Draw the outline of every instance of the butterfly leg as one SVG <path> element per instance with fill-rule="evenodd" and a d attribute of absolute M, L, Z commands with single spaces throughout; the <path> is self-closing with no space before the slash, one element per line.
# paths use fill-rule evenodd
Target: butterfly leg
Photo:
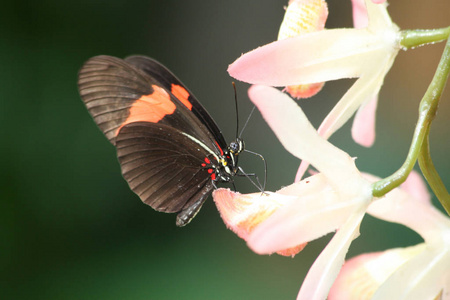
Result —
<path fill-rule="evenodd" d="M 236 176 L 244 176 L 249 179 L 252 184 L 262 192 L 260 193 L 264 193 L 265 189 L 265 181 L 263 186 L 262 184 L 261 184 L 258 177 L 255 173 L 247 173 L 240 167 L 238 167 L 238 173 L 236 173 Z M 255 178 L 256 182 L 255 181 L 251 179 L 251 177 Z"/>

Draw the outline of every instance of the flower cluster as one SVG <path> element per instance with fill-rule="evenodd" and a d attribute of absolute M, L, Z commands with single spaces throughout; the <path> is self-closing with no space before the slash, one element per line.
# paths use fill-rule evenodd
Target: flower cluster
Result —
<path fill-rule="evenodd" d="M 302 285 L 297 299 L 437 299 L 450 299 L 450 218 L 432 206 L 426 186 L 419 175 L 406 168 L 404 179 L 408 178 L 401 187 L 397 176 L 394 181 L 383 183 L 382 196 L 374 196 L 374 182 L 381 183 L 380 178 L 360 172 L 355 165 L 353 158 L 326 140 L 355 114 L 352 133 L 355 142 L 370 147 L 375 141 L 375 114 L 380 88 L 400 49 L 405 48 L 405 34 L 392 21 L 387 11 L 387 3 L 382 0 L 353 0 L 354 29 L 324 29 L 328 10 L 325 0 L 290 0 L 277 40 L 243 55 L 230 65 L 228 71 L 233 78 L 253 84 L 249 90 L 249 96 L 286 150 L 302 161 L 295 183 L 273 192 L 242 194 L 223 189 L 216 190 L 212 195 L 226 225 L 247 242 L 249 247 L 258 254 L 278 253 L 282 255 L 293 256 L 301 251 L 308 242 L 335 231 L 335 235 L 314 262 Z M 346 254 L 353 240 L 358 237 L 360 224 L 366 212 L 382 220 L 403 224 L 420 234 L 425 242 L 419 245 L 357 256 L 344 263 Z M 358 78 L 327 116 L 317 131 L 309 122 L 302 110 L 292 98 L 310 97 L 319 92 L 325 82 L 341 78 Z M 301 180 L 309 164 L 313 165 L 318 172 Z M 447 59 L 447 77 L 450 58 L 443 54 L 443 60 Z M 426 42 L 420 41 L 416 44 L 433 42 L 428 35 Z M 282 92 L 275 87 L 285 87 Z M 442 75 L 439 80 L 448 79 Z M 441 36 L 434 41 L 442 40 Z"/>
<path fill-rule="evenodd" d="M 450 292 L 450 219 L 431 205 L 431 198 L 422 179 L 418 174 L 413 172 L 402 187 L 392 191 L 386 197 L 375 202 L 368 208 L 368 213 L 382 220 L 399 223 L 412 229 L 422 236 L 424 243 L 406 248 L 399 248 L 387 250 L 382 252 L 359 255 L 346 262 L 332 288 L 328 299 L 440 299 L 448 299 Z"/>

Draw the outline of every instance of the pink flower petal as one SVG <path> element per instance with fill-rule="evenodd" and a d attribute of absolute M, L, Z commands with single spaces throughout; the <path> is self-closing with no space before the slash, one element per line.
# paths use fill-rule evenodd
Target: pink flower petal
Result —
<path fill-rule="evenodd" d="M 344 223 L 355 209 L 360 203 L 351 201 L 345 202 L 340 200 L 337 194 L 327 183 L 323 175 L 317 174 L 306 179 L 299 183 L 294 184 L 278 192 L 281 194 L 286 193 L 299 196 L 296 200 L 284 206 L 279 209 L 265 221 L 255 228 L 248 239 L 248 244 L 251 249 L 257 253 L 262 254 L 268 254 L 311 241 L 337 229 Z"/>
<path fill-rule="evenodd" d="M 423 251 L 398 268 L 380 287 L 375 293 L 372 300 L 399 299 L 417 300 L 428 299 L 436 299 L 448 282 L 448 275 L 450 263 L 450 252 L 446 249 L 432 248 L 428 246 L 425 251 Z"/>
<path fill-rule="evenodd" d="M 362 204 L 338 231 L 316 260 L 310 269 L 303 283 L 297 298 L 297 300 L 325 300 L 330 289 L 339 272 L 340 269 L 344 262 L 345 256 L 351 243 L 359 234 L 359 226 L 364 214 L 366 204 Z"/>
<path fill-rule="evenodd" d="M 367 11 L 364 0 L 352 0 L 353 19 L 354 27 L 358 29 L 360 28 L 364 28 L 368 26 L 368 18 Z"/>
<path fill-rule="evenodd" d="M 318 131 L 320 135 L 327 139 L 343 125 L 347 122 L 359 107 L 377 95 L 382 85 L 385 73 L 385 69 L 381 67 L 375 74 L 365 75 L 359 78 L 340 100 L 320 125 Z M 389 63 L 388 68 L 389 69 L 393 63 Z"/>
<path fill-rule="evenodd" d="M 274 42 L 256 49 L 243 55 L 228 67 L 228 71 L 231 76 L 239 80 L 254 84 L 259 84 L 273 86 L 283 86 L 321 82 L 343 78 L 352 78 L 361 76 L 362 66 L 373 59 L 373 54 L 367 46 L 373 43 L 373 36 L 364 31 L 360 31 L 352 29 L 334 29 L 310 33 L 300 36 Z"/>
<path fill-rule="evenodd" d="M 361 106 L 355 116 L 353 123 L 352 130 L 351 129 L 353 139 L 359 144 L 366 147 L 371 147 L 375 140 L 375 120 L 378 97 L 376 96 L 365 105 Z"/>
<path fill-rule="evenodd" d="M 337 278 L 332 287 L 328 296 L 328 300 L 339 300 L 343 299 L 350 300 L 370 300 L 375 292 L 386 279 L 400 266 L 425 249 L 425 245 L 421 244 L 407 248 L 398 248 L 385 251 L 359 255 L 346 261 L 339 273 Z"/>
<path fill-rule="evenodd" d="M 393 23 L 388 13 L 386 8 L 387 4 L 385 0 L 352 0 L 353 14 L 354 28 L 359 29 L 369 27 L 371 31 L 374 30 L 379 32 L 383 32 L 387 29 L 398 31 L 398 27 Z"/>
<path fill-rule="evenodd" d="M 254 228 L 273 214 L 277 210 L 293 201 L 296 197 L 279 193 L 267 193 L 242 194 L 233 192 L 228 189 L 219 188 L 213 192 L 213 198 L 223 220 L 227 227 L 234 232 L 241 238 L 247 241 Z M 286 256 L 293 256 L 302 250 L 306 246 L 306 242 L 302 244 L 298 244 L 293 247 L 287 248 L 282 248 L 276 253 Z"/>
<path fill-rule="evenodd" d="M 327 139 L 347 121 L 358 108 L 363 103 L 376 96 L 383 82 L 385 69 L 383 68 L 374 75 L 370 76 L 364 76 L 358 79 L 352 87 L 347 92 L 323 121 L 318 130 L 318 133 L 322 136 Z M 301 163 L 296 175 L 295 182 L 299 181 L 310 164 L 308 161 L 303 160 Z M 367 136 L 367 140 L 365 140 L 360 136 L 362 132 L 358 132 L 357 137 L 359 142 L 368 144 L 372 136 Z M 367 127 L 370 131 L 371 126 L 375 127 L 374 123 L 368 122 Z M 391 62 L 385 66 L 388 71 L 393 62 L 393 57 Z M 363 122 L 362 118 L 357 122 Z M 376 109 L 376 103 L 371 104 L 374 105 Z M 373 140 L 375 135 L 373 131 Z M 375 120 L 375 116 L 373 116 L 373 120 Z"/>
<path fill-rule="evenodd" d="M 335 187 L 337 191 L 341 190 L 352 191 L 356 194 L 361 193 L 361 189 L 364 190 L 363 194 L 371 190 L 370 185 L 363 180 L 352 159 L 348 154 L 337 148 L 318 135 L 297 103 L 285 94 L 274 88 L 262 86 L 252 86 L 249 90 L 249 96 L 251 100 L 258 108 L 269 125 L 285 148 L 296 157 L 311 162 L 319 172 L 326 176 L 329 183 Z"/>
<path fill-rule="evenodd" d="M 301 162 L 297 172 L 295 178 L 294 182 L 298 182 L 300 181 L 307 170 L 310 164 L 308 161 L 302 160 L 302 162 Z"/>
<path fill-rule="evenodd" d="M 250 233 L 258 224 L 266 219 L 278 209 L 296 198 L 292 196 L 282 195 L 272 193 L 268 194 L 255 193 L 251 194 L 242 194 L 234 192 L 228 189 L 220 188 L 213 192 L 213 198 L 222 218 L 229 229 L 236 233 L 242 239 L 247 240 Z"/>
<path fill-rule="evenodd" d="M 254 84 L 259 84 L 273 86 L 282 86 L 315 83 L 344 78 L 352 78 L 361 76 L 364 71 L 372 71 L 378 69 L 383 64 L 378 60 L 387 56 L 396 56 L 398 49 L 399 31 L 395 24 L 393 24 L 385 8 L 385 4 L 377 5 L 367 1 L 366 5 L 370 23 L 367 30 L 345 29 L 334 29 L 315 32 L 274 42 L 256 49 L 243 55 L 228 67 L 228 71 L 231 76 L 239 80 Z M 377 57 L 379 53 L 383 52 L 381 56 Z"/>
<path fill-rule="evenodd" d="M 339 300 L 343 299 L 348 300 L 369 300 L 372 296 L 374 292 L 374 287 L 377 288 L 380 284 L 373 279 L 364 267 L 365 263 L 376 260 L 383 252 L 375 252 L 377 253 L 363 254 L 346 261 L 340 271 L 338 276 L 329 292 L 328 300 Z"/>

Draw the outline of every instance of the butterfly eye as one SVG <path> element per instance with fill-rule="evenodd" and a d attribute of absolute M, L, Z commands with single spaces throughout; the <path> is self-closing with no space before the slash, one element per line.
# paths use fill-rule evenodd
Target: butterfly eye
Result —
<path fill-rule="evenodd" d="M 243 139 L 237 138 L 236 140 L 230 143 L 229 147 L 229 151 L 234 154 L 237 155 L 244 150 L 244 144 L 242 140 Z"/>
<path fill-rule="evenodd" d="M 231 143 L 230 144 L 230 151 L 233 153 L 237 152 L 239 150 L 239 146 L 238 143 L 234 142 L 233 142 Z"/>

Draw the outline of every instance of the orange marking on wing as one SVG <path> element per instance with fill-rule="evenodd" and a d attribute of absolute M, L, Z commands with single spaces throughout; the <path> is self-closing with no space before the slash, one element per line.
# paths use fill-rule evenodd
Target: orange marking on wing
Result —
<path fill-rule="evenodd" d="M 129 115 L 122 125 L 117 129 L 116 134 L 117 135 L 122 127 L 130 123 L 144 121 L 154 123 L 156 123 L 163 119 L 167 115 L 172 114 L 176 109 L 175 104 L 171 101 L 170 96 L 165 90 L 155 85 L 151 85 L 154 91 L 148 95 L 144 95 L 140 98 L 135 101 L 131 107 L 129 111 Z"/>
<path fill-rule="evenodd" d="M 190 95 L 188 91 L 183 87 L 179 85 L 173 84 L 172 83 L 171 90 L 172 94 L 179 100 L 190 110 L 192 110 L 192 105 L 188 100 L 188 99 Z"/>

